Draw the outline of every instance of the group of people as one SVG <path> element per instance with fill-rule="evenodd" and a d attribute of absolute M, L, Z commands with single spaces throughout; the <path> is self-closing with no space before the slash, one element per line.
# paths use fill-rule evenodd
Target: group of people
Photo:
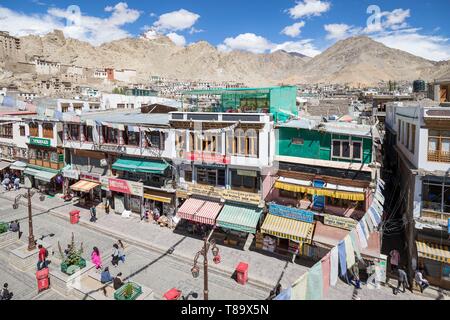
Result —
<path fill-rule="evenodd" d="M 147 209 L 145 210 L 143 216 L 142 214 L 141 220 L 144 220 L 144 218 L 146 222 L 153 221 L 158 221 L 160 217 L 160 213 L 158 208 L 156 206 L 153 210 L 151 209 Z"/>
<path fill-rule="evenodd" d="M 397 272 L 398 279 L 398 283 L 396 288 L 394 288 L 393 292 L 395 295 L 400 291 L 400 287 L 404 288 L 403 289 L 402 293 L 405 293 L 407 287 L 411 292 L 413 288 L 409 285 L 408 276 L 406 272 L 406 266 L 403 265 L 399 267 L 400 257 L 399 251 L 394 249 L 390 253 L 390 263 L 392 272 Z M 421 293 L 430 285 L 428 280 L 426 280 L 423 274 L 423 270 L 417 269 L 415 273 L 414 279 L 417 285 L 419 286 Z"/>
<path fill-rule="evenodd" d="M 20 224 L 18 220 L 16 220 L 11 222 L 10 221 L 9 227 L 9 231 L 14 232 L 18 232 L 18 237 L 20 240 L 22 233 L 20 230 Z"/>
<path fill-rule="evenodd" d="M 2 178 L 2 184 L 5 191 L 9 191 L 13 189 L 15 190 L 19 190 L 20 188 L 20 178 L 14 174 L 5 173 Z"/>

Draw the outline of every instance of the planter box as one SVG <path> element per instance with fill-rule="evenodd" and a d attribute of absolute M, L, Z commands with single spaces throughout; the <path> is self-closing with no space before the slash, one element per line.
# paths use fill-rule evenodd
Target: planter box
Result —
<path fill-rule="evenodd" d="M 75 272 L 70 272 L 66 271 L 72 266 L 70 266 L 63 262 L 62 264 L 61 262 L 61 272 L 62 272 L 70 276 L 71 275 Z M 86 260 L 82 258 L 81 258 L 80 262 L 76 266 L 82 269 L 86 267 Z"/>
<path fill-rule="evenodd" d="M 114 293 L 114 299 L 117 300 L 136 300 L 142 293 L 142 287 L 135 283 L 131 282 L 125 284 Z M 132 293 L 130 297 L 125 297 L 125 294 L 129 286 L 133 287 Z"/>

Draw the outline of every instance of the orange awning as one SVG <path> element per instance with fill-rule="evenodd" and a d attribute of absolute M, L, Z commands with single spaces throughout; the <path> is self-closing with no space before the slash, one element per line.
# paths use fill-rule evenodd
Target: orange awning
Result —
<path fill-rule="evenodd" d="M 86 193 L 89 192 L 96 187 L 100 185 L 100 183 L 99 183 L 88 181 L 81 180 L 70 187 L 72 190 Z"/>

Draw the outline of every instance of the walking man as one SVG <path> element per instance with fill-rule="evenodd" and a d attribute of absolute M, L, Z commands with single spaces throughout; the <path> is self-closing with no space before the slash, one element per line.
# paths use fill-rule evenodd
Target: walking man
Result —
<path fill-rule="evenodd" d="M 95 223 L 97 219 L 96 216 L 96 209 L 94 205 L 92 205 L 90 209 L 90 212 L 91 216 L 90 221 Z"/>
<path fill-rule="evenodd" d="M 395 250 L 391 250 L 390 254 L 389 252 L 390 257 L 391 271 L 394 272 L 398 267 L 400 259 L 400 253 L 397 251 L 399 250 L 393 249 Z"/>
<path fill-rule="evenodd" d="M 398 271 L 398 284 L 396 289 L 394 289 L 394 294 L 397 294 L 399 291 L 401 284 L 403 287 L 403 293 L 407 292 L 406 291 L 406 286 L 409 290 L 410 288 L 408 281 L 407 275 L 403 268 L 399 268 Z"/>
<path fill-rule="evenodd" d="M 38 256 L 38 260 L 37 267 L 38 271 L 46 267 L 47 262 L 46 259 L 48 256 L 48 252 L 46 248 L 44 248 L 40 243 L 38 246 L 39 251 Z"/>

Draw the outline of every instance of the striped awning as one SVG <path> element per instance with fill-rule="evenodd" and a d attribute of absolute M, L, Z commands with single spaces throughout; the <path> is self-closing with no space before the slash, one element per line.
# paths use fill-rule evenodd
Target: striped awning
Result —
<path fill-rule="evenodd" d="M 80 180 L 80 181 L 76 183 L 70 187 L 72 190 L 87 193 L 91 191 L 91 190 L 100 185 L 102 184 L 98 183 L 97 183 L 89 181 Z"/>
<path fill-rule="evenodd" d="M 275 236 L 279 238 L 283 238 L 299 242 L 311 243 L 314 231 L 314 224 L 302 222 L 297 220 L 290 219 L 268 214 L 261 228 L 261 233 L 269 234 Z"/>
<path fill-rule="evenodd" d="M 215 225 L 217 216 L 222 208 L 222 204 L 218 202 L 209 201 L 193 198 L 189 198 L 185 202 L 178 210 L 177 216 L 183 219 L 210 225 Z"/>
<path fill-rule="evenodd" d="M 144 193 L 144 198 L 147 199 L 153 200 L 158 202 L 167 203 L 171 203 L 172 201 L 173 200 L 169 197 L 165 197 L 154 194 Z"/>
<path fill-rule="evenodd" d="M 2 161 L 4 160 L 0 161 L 0 170 L 3 170 L 11 166 L 11 163 L 6 161 Z"/>
<path fill-rule="evenodd" d="M 303 193 L 307 193 L 312 195 L 321 196 L 327 196 L 333 198 L 355 201 L 365 201 L 365 194 L 360 192 L 355 192 L 343 191 L 339 190 L 339 186 L 337 186 L 338 190 L 333 189 L 319 188 L 310 187 L 300 184 L 294 184 L 277 181 L 274 186 L 275 188 L 292 192 Z"/>
<path fill-rule="evenodd" d="M 449 248 L 450 247 L 441 245 L 416 241 L 417 250 L 418 252 L 418 256 L 422 258 L 433 260 L 445 263 L 450 264 L 450 253 Z"/>
<path fill-rule="evenodd" d="M 217 202 L 204 201 L 206 202 L 203 205 L 199 210 L 193 217 L 193 221 L 205 224 L 211 225 L 215 225 L 216 221 L 216 219 L 223 206 L 223 205 Z"/>
<path fill-rule="evenodd" d="M 217 226 L 224 228 L 247 233 L 256 233 L 256 228 L 259 222 L 262 213 L 262 209 L 254 206 L 246 205 L 232 204 L 230 203 L 225 205 L 217 219 Z"/>

